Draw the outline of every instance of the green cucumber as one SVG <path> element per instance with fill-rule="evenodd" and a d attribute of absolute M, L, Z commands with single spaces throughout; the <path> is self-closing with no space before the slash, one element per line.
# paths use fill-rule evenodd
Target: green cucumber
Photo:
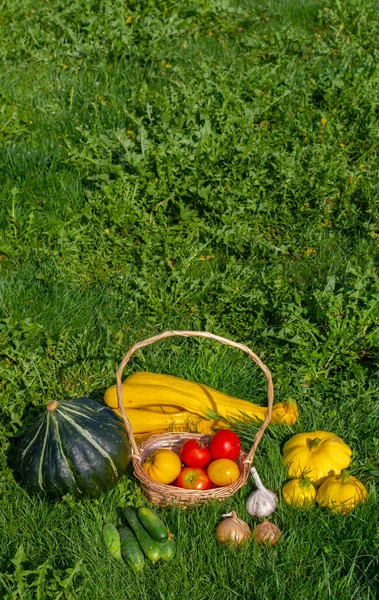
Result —
<path fill-rule="evenodd" d="M 160 544 L 161 548 L 161 559 L 165 561 L 169 561 L 173 559 L 176 553 L 176 544 L 173 533 L 169 533 L 168 539 Z"/>
<path fill-rule="evenodd" d="M 122 515 L 131 528 L 137 538 L 142 549 L 145 554 L 151 561 L 155 562 L 159 560 L 161 552 L 160 549 L 160 544 L 151 538 L 147 531 L 144 528 L 138 518 L 136 514 L 131 508 L 127 507 L 122 510 Z"/>
<path fill-rule="evenodd" d="M 159 542 L 163 542 L 167 540 L 169 532 L 167 528 L 155 513 L 150 509 L 146 507 L 142 507 L 138 509 L 138 517 L 142 524 L 149 534 L 155 541 Z"/>
<path fill-rule="evenodd" d="M 123 558 L 137 571 L 141 571 L 143 568 L 145 560 L 144 555 L 140 546 L 134 534 L 128 527 L 124 526 L 119 526 L 118 529 L 119 534 L 121 543 L 121 553 Z"/>
<path fill-rule="evenodd" d="M 121 545 L 119 533 L 114 525 L 107 522 L 103 527 L 103 538 L 106 546 L 111 554 L 118 562 L 122 562 L 121 550 L 120 545 Z"/>

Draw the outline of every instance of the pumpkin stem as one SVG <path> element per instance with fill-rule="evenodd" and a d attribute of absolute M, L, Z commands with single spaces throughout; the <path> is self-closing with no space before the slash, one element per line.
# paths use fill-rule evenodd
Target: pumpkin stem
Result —
<path fill-rule="evenodd" d="M 344 470 L 340 475 L 340 479 L 343 484 L 346 483 L 348 483 L 350 478 L 350 474 L 348 470 Z"/>
<path fill-rule="evenodd" d="M 308 490 L 312 484 L 311 479 L 308 477 L 304 478 L 299 479 L 299 486 L 301 489 Z"/>
<path fill-rule="evenodd" d="M 59 401 L 51 401 L 47 403 L 46 407 L 48 411 L 54 411 L 57 407 L 59 403 L 57 402 Z"/>
<path fill-rule="evenodd" d="M 320 438 L 316 438 L 310 439 L 310 437 L 307 441 L 307 445 L 309 449 L 309 450 L 313 450 L 317 449 L 321 441 L 321 439 Z"/>

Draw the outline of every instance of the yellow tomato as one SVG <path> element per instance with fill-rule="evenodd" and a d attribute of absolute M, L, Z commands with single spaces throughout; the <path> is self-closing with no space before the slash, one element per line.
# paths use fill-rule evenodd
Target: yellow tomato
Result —
<path fill-rule="evenodd" d="M 239 468 L 237 464 L 233 461 L 229 459 L 218 459 L 211 462 L 208 467 L 207 472 L 209 478 L 214 485 L 219 486 L 224 486 L 229 485 L 235 482 L 239 478 L 240 474 Z"/>
<path fill-rule="evenodd" d="M 150 478 L 162 484 L 168 484 L 174 481 L 178 476 L 181 470 L 181 462 L 178 456 L 172 451 L 167 449 L 155 450 L 148 456 L 143 465 L 143 469 Z"/>

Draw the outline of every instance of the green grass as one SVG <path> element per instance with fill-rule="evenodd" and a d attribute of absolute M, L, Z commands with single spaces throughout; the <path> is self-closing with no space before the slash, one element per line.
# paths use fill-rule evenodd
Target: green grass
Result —
<path fill-rule="evenodd" d="M 192 5 L 173 1 L 89 2 L 10 0 L 0 6 L 0 593 L 1 599 L 188 599 L 373 600 L 379 593 L 377 484 L 379 473 L 378 349 L 379 345 L 379 206 L 378 202 L 379 22 L 376 0 L 312 1 L 203 0 Z M 345 517 L 321 509 L 295 510 L 281 501 L 272 520 L 283 530 L 283 541 L 272 550 L 251 544 L 237 551 L 218 546 L 212 533 L 222 514 L 234 508 L 252 525 L 243 505 L 254 486 L 250 483 L 227 502 L 184 512 L 174 509 L 159 512 L 178 537 L 179 555 L 171 564 L 148 565 L 140 577 L 111 561 L 100 539 L 103 521 L 117 522 L 119 506 L 144 501 L 132 472 L 111 492 L 97 501 L 76 502 L 68 496 L 56 504 L 29 497 L 14 480 L 10 460 L 14 435 L 36 415 L 48 400 L 87 395 L 101 399 L 124 353 L 134 342 L 169 328 L 206 330 L 246 343 L 259 354 L 272 371 L 277 401 L 293 396 L 298 402 L 301 416 L 294 427 L 270 427 L 259 447 L 255 463 L 265 485 L 279 493 L 287 477 L 281 461 L 282 444 L 294 433 L 319 428 L 336 432 L 353 448 L 352 472 L 369 488 L 370 500 Z M 243 355 L 207 341 L 170 339 L 135 355 L 129 370 L 146 369 L 188 377 L 234 395 L 265 404 L 265 385 L 257 368 Z M 252 444 L 254 426 L 237 426 L 246 449 Z"/>

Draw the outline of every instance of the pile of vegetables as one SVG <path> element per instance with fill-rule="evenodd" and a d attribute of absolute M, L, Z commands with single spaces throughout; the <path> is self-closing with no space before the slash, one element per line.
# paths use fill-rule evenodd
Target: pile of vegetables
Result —
<path fill-rule="evenodd" d="M 220 430 L 212 436 L 209 446 L 200 440 L 190 439 L 184 442 L 179 455 L 168 449 L 154 450 L 146 459 L 143 465 L 143 469 L 150 478 L 162 484 L 170 484 L 183 489 L 204 490 L 229 485 L 237 481 L 240 475 L 240 470 L 236 460 L 240 456 L 241 446 L 240 439 L 234 432 L 227 430 Z"/>
<path fill-rule="evenodd" d="M 201 434 L 210 433 L 220 427 L 229 428 L 224 419 L 231 420 L 235 419 L 263 421 L 267 413 L 267 408 L 229 396 L 205 385 L 169 375 L 144 372 L 136 372 L 123 381 L 123 405 L 139 442 L 148 434 L 160 433 L 168 431 L 182 431 L 195 430 Z M 288 400 L 274 405 L 271 419 L 271 423 L 281 423 L 294 424 L 298 416 L 297 403 L 293 400 Z M 119 414 L 116 386 L 114 385 L 106 390 L 104 398 L 105 403 Z"/>
<path fill-rule="evenodd" d="M 236 511 L 231 512 L 223 515 L 224 520 L 220 522 L 216 528 L 215 533 L 216 537 L 220 543 L 226 545 L 230 543 L 234 546 L 238 546 L 252 538 L 256 540 L 258 544 L 266 544 L 270 546 L 274 546 L 280 540 L 281 532 L 279 528 L 275 524 L 268 521 L 266 519 L 251 530 L 248 524 L 237 516 Z"/>
<path fill-rule="evenodd" d="M 193 437 L 185 441 L 178 453 L 166 448 L 152 451 L 144 460 L 142 468 L 153 481 L 187 490 L 208 490 L 233 484 L 240 478 L 241 444 L 239 437 L 228 427 L 233 420 L 264 421 L 268 409 L 227 395 L 206 386 L 168 375 L 140 372 L 130 376 L 123 383 L 123 404 L 138 444 L 144 436 L 170 431 L 196 430 L 200 434 L 212 434 L 209 444 Z M 119 413 L 116 385 L 105 392 L 105 405 L 84 397 L 75 400 L 51 401 L 31 429 L 19 438 L 15 455 L 16 469 L 20 479 L 31 492 L 42 492 L 54 498 L 70 493 L 77 497 L 87 495 L 95 497 L 113 488 L 124 473 L 130 460 L 129 441 L 124 422 Z M 344 515 L 369 496 L 365 485 L 347 471 L 353 452 L 342 439 L 330 432 L 315 431 L 296 434 L 283 445 L 283 460 L 290 478 L 281 489 L 285 503 L 302 507 L 316 503 Z M 173 560 L 177 551 L 175 537 L 149 507 L 126 507 L 121 510 L 121 522 L 116 525 L 107 522 L 103 527 L 103 539 L 111 555 L 120 563 L 126 561 L 133 570 L 140 573 L 147 560 L 153 563 Z M 253 539 L 259 544 L 274 546 L 281 538 L 280 527 L 266 519 L 276 510 L 278 499 L 275 493 L 265 488 L 256 470 L 253 466 L 251 471 L 256 487 L 245 503 L 249 516 L 264 520 L 252 528 L 233 511 L 223 515 L 223 520 L 216 526 L 215 535 L 220 543 L 236 546 Z M 273 406 L 271 422 L 294 424 L 298 416 L 297 402 L 289 400 Z"/>
<path fill-rule="evenodd" d="M 252 516 L 260 518 L 264 518 L 264 521 L 254 527 L 252 531 L 247 523 L 239 518 L 235 511 L 222 515 L 226 519 L 217 525 L 215 533 L 218 540 L 224 544 L 230 543 L 235 547 L 253 537 L 260 544 L 266 544 L 273 546 L 279 541 L 281 534 L 279 527 L 265 518 L 270 515 L 276 510 L 277 504 L 277 498 L 276 494 L 265 488 L 255 468 L 251 467 L 251 472 L 257 488 L 249 497 L 246 503 L 246 510 Z"/>
<path fill-rule="evenodd" d="M 130 460 L 129 442 L 122 419 L 110 408 L 88 398 L 83 397 L 75 400 L 51 401 L 31 429 L 20 437 L 15 454 L 16 470 L 21 481 L 31 492 L 41 492 L 56 498 L 68 493 L 78 496 L 89 495 L 95 497 L 113 488 L 124 473 Z M 315 502 L 340 513 L 347 513 L 368 496 L 367 491 L 363 484 L 346 470 L 351 462 L 352 451 L 342 439 L 330 432 L 316 431 L 296 434 L 284 444 L 283 457 L 290 479 L 283 487 L 282 496 L 287 503 L 302 506 Z M 240 471 L 236 460 L 240 454 L 240 441 L 236 433 L 222 428 L 211 439 L 209 448 L 199 440 L 186 440 L 179 456 L 169 449 L 156 450 L 149 455 L 142 466 L 145 471 L 154 481 L 187 489 L 203 490 L 229 485 L 239 479 Z M 248 513 L 263 517 L 268 515 L 276 502 L 276 496 L 263 487 L 254 468 L 252 473 L 258 489 L 250 498 L 247 504 Z M 145 377 L 177 379 L 170 376 L 138 373 L 128 378 L 134 380 L 142 376 L 142 383 L 123 385 L 129 389 L 138 389 L 138 402 L 157 409 L 157 397 L 154 405 L 149 404 L 153 397 L 148 388 L 160 387 L 145 383 Z M 197 389 L 198 384 L 179 380 L 179 387 L 185 383 L 192 411 L 203 402 L 203 415 L 206 415 L 206 402 L 194 396 L 192 385 Z M 169 402 L 183 402 L 182 394 L 172 386 L 171 392 L 176 397 Z M 134 413 L 146 413 L 156 419 L 157 410 L 140 410 L 135 408 Z M 175 405 L 165 403 L 167 409 L 176 409 Z M 130 403 L 130 396 L 125 394 L 125 404 Z M 161 413 L 164 418 L 172 416 Z M 238 404 L 245 401 L 233 401 Z"/>
<path fill-rule="evenodd" d="M 137 573 L 143 569 L 146 557 L 154 563 L 160 560 L 169 561 L 173 559 L 176 553 L 176 543 L 173 535 L 155 513 L 147 507 L 141 507 L 136 511 L 129 506 L 121 510 L 122 522 L 117 528 L 112 523 L 106 523 L 103 528 L 103 535 L 104 541 L 111 555 L 119 562 L 126 561 Z"/>
<path fill-rule="evenodd" d="M 298 433 L 285 443 L 283 450 L 283 459 L 291 480 L 283 486 L 282 493 L 284 500 L 289 504 L 297 506 L 306 506 L 316 501 L 319 505 L 327 507 L 336 512 L 344 514 L 350 511 L 360 502 L 364 501 L 368 494 L 363 484 L 345 469 L 351 464 L 352 451 L 344 441 L 333 433 L 322 431 Z"/>
<path fill-rule="evenodd" d="M 159 431 L 188 429 L 189 424 L 201 432 L 214 432 L 208 444 L 199 437 L 185 440 L 178 454 L 165 448 L 152 451 L 144 460 L 142 467 L 151 480 L 189 490 L 207 490 L 232 484 L 240 477 L 241 442 L 238 436 L 226 427 L 219 429 L 223 419 L 247 419 L 264 420 L 267 409 L 220 393 L 207 387 L 174 377 L 147 373 L 135 373 L 123 383 L 123 402 L 133 428 L 137 433 L 150 435 Z M 15 456 L 17 471 L 22 482 L 32 491 L 56 497 L 69 493 L 79 497 L 86 495 L 95 497 L 113 488 L 124 473 L 130 460 L 129 442 L 123 419 L 118 415 L 116 390 L 114 386 L 105 393 L 106 406 L 88 398 L 48 403 L 45 411 L 30 430 L 20 437 Z M 296 434 L 286 442 L 283 448 L 283 458 L 290 480 L 283 485 L 282 496 L 286 503 L 302 507 L 315 503 L 345 515 L 369 495 L 363 484 L 346 470 L 351 462 L 352 451 L 342 439 L 330 432 L 315 431 Z M 137 572 L 143 569 L 146 558 L 152 562 L 173 560 L 176 552 L 176 543 L 173 535 L 153 511 L 146 507 L 135 510 L 128 506 L 122 510 L 122 522 L 116 526 L 107 522 L 103 529 L 104 540 L 112 556 L 121 563 L 124 559 Z M 252 528 L 234 512 L 223 515 L 224 519 L 216 528 L 217 539 L 224 544 L 230 543 L 237 546 L 249 539 L 269 545 L 277 544 L 281 535 L 280 528 L 266 519 L 276 510 L 278 499 L 276 494 L 265 488 L 253 466 L 251 472 L 257 488 L 247 499 L 246 510 L 252 516 L 264 520 Z M 295 423 L 298 414 L 295 402 L 276 404 L 272 422 Z"/>

